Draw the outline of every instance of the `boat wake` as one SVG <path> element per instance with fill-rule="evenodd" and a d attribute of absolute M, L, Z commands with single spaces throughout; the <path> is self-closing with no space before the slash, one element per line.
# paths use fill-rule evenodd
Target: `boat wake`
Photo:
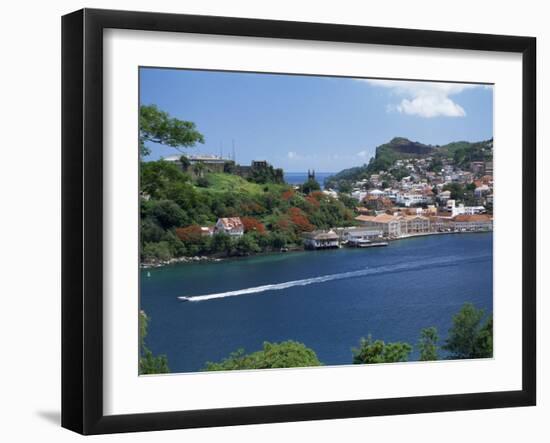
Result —
<path fill-rule="evenodd" d="M 481 256 L 464 258 L 454 257 L 441 258 L 414 262 L 408 262 L 397 264 L 376 267 L 366 268 L 359 270 L 340 273 L 332 274 L 280 283 L 270 284 L 226 292 L 194 296 L 179 296 L 178 299 L 185 301 L 195 302 L 252 294 L 273 291 L 282 290 L 293 287 L 304 286 L 338 280 L 348 279 L 390 272 L 401 272 L 424 268 L 427 266 L 434 267 L 439 267 L 450 266 L 468 261 L 490 258 L 490 254 Z"/>

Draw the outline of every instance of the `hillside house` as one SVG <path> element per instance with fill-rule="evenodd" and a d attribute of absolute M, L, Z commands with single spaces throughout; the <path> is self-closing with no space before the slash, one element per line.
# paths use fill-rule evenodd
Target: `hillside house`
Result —
<path fill-rule="evenodd" d="M 244 226 L 240 217 L 233 217 L 229 218 L 219 218 L 214 228 L 214 234 L 224 233 L 233 237 L 241 237 L 244 233 Z"/>

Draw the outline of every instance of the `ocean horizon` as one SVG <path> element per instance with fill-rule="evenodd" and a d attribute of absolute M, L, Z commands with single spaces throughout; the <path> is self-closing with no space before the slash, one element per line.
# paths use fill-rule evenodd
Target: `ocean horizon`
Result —
<path fill-rule="evenodd" d="M 308 177 L 308 172 L 307 171 L 303 172 L 284 172 L 284 178 L 287 183 L 293 185 L 298 185 L 302 184 L 307 181 Z M 315 172 L 315 177 L 323 189 L 326 179 L 336 174 L 336 172 Z"/>

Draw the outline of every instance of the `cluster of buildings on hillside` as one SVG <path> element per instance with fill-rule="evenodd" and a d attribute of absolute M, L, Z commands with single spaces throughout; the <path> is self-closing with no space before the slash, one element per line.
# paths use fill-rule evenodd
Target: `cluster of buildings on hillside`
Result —
<path fill-rule="evenodd" d="M 474 161 L 469 164 L 469 170 L 464 170 L 454 164 L 452 159 L 419 158 L 400 159 L 387 171 L 382 171 L 354 183 L 351 195 L 361 204 L 356 209 L 359 214 L 355 219 L 361 226 L 354 228 L 345 228 L 308 233 L 305 237 L 306 246 L 316 249 L 339 246 L 343 244 L 354 246 L 380 245 L 385 240 L 411 236 L 450 232 L 476 232 L 493 231 L 493 217 L 488 209 L 493 203 L 493 164 L 489 161 Z M 457 183 L 463 190 L 469 184 L 470 193 L 467 204 L 459 197 L 453 200 L 451 191 L 446 189 Z M 394 176 L 395 170 L 406 171 L 407 175 L 398 180 Z"/>
<path fill-rule="evenodd" d="M 358 226 L 346 228 L 336 228 L 303 233 L 304 247 L 312 249 L 334 248 L 342 245 L 365 247 L 387 245 L 386 240 L 417 235 L 452 232 L 476 232 L 493 231 L 493 218 L 488 208 L 493 202 L 493 162 L 476 161 L 470 162 L 468 171 L 456 166 L 451 159 L 426 157 L 397 160 L 388 171 L 382 171 L 354 183 L 351 196 L 360 202 L 356 209 L 359 214 L 355 219 Z M 250 166 L 235 165 L 234 160 L 213 156 L 190 156 L 186 157 L 190 165 L 201 163 L 213 171 L 226 172 L 229 164 L 233 172 L 245 177 L 254 171 L 270 167 L 265 161 L 253 161 Z M 241 217 L 219 218 L 213 227 L 201 227 L 201 233 L 206 236 L 224 233 L 232 237 L 241 237 L 245 230 Z M 459 195 L 454 197 L 448 188 L 457 183 L 462 190 L 468 185 L 469 195 L 467 201 Z M 163 159 L 181 165 L 181 157 L 171 156 Z M 337 192 L 327 189 L 322 192 L 338 199 Z M 396 170 L 401 171 L 399 181 L 394 176 Z M 314 179 L 314 173 L 308 172 L 308 177 Z M 403 176 L 403 170 L 408 174 Z"/>
<path fill-rule="evenodd" d="M 486 206 L 493 203 L 493 162 L 474 161 L 469 164 L 469 170 L 465 170 L 455 165 L 452 159 L 427 157 L 423 158 L 400 159 L 387 171 L 382 171 L 354 183 L 351 196 L 360 202 L 367 203 L 379 200 L 402 207 L 409 207 L 433 205 L 442 208 L 450 208 L 455 206 L 454 215 L 461 215 L 458 203 L 451 200 L 451 192 L 445 189 L 448 185 L 457 184 L 463 186 L 469 185 L 473 190 L 474 206 Z M 396 169 L 402 173 L 406 171 L 407 175 L 397 180 L 394 176 Z"/>

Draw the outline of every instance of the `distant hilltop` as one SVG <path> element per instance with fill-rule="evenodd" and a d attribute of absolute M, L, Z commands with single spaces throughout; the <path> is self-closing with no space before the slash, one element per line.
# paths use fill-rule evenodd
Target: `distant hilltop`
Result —
<path fill-rule="evenodd" d="M 428 155 L 432 154 L 437 151 L 436 147 L 417 142 L 414 142 L 406 138 L 400 137 L 394 137 L 390 142 L 380 146 L 377 149 L 377 155 L 379 150 L 390 150 L 394 152 L 398 155 L 409 156 L 419 156 Z"/>
<path fill-rule="evenodd" d="M 470 168 L 470 163 L 478 161 L 491 162 L 493 157 L 493 139 L 476 142 L 460 141 L 449 143 L 445 145 L 432 145 L 410 140 L 404 137 L 395 137 L 387 143 L 381 145 L 376 148 L 375 156 L 371 158 L 368 164 L 343 170 L 331 177 L 326 186 L 335 186 L 340 181 L 352 181 L 385 171 L 391 168 L 400 160 L 431 157 L 435 164 L 445 159 L 451 160 L 453 164 L 466 169 Z"/>

